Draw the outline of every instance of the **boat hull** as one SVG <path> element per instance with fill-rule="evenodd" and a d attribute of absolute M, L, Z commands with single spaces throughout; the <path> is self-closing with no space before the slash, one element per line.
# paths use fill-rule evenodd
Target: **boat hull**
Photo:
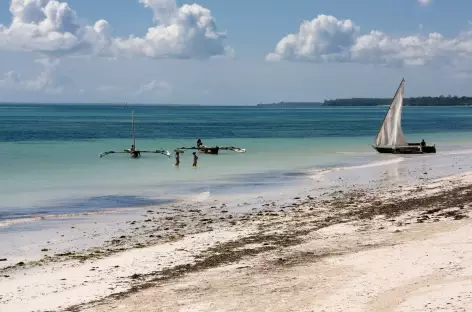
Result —
<path fill-rule="evenodd" d="M 219 147 L 200 147 L 202 148 L 198 148 L 199 152 L 205 153 L 206 154 L 210 154 L 217 155 L 219 152 Z"/>
<path fill-rule="evenodd" d="M 419 144 L 409 144 L 409 146 L 395 147 L 381 147 L 373 146 L 373 147 L 376 151 L 380 153 L 401 154 L 419 154 L 432 153 L 436 153 L 436 149 L 435 146 L 423 146 L 423 147 Z"/>
<path fill-rule="evenodd" d="M 130 153 L 131 157 L 134 158 L 139 158 L 141 155 L 140 151 L 131 151 L 131 149 L 127 149 L 123 151 Z"/>

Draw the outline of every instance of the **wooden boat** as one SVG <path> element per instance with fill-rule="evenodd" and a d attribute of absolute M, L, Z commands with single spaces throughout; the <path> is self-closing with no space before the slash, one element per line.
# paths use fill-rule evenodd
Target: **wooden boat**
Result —
<path fill-rule="evenodd" d="M 202 146 L 198 147 L 183 147 L 174 149 L 174 152 L 184 153 L 185 150 L 196 150 L 201 153 L 217 155 L 221 150 L 227 150 L 236 152 L 241 153 L 245 153 L 246 149 L 231 146 L 217 147 L 219 146 L 211 147 L 205 146 Z"/>
<path fill-rule="evenodd" d="M 382 153 L 405 154 L 413 154 L 436 153 L 436 149 L 435 145 L 431 146 L 427 146 L 424 142 L 420 143 L 408 143 L 403 133 L 401 123 L 402 112 L 404 96 L 404 85 L 405 81 L 403 78 L 393 98 L 393 100 L 385 116 L 379 131 L 375 140 L 375 145 L 372 146 L 377 152 Z"/>
<path fill-rule="evenodd" d="M 206 146 L 198 148 L 198 151 L 206 154 L 210 154 L 217 155 L 219 153 L 219 149 L 220 149 L 218 146 L 214 147 L 204 147 Z"/>
<path fill-rule="evenodd" d="M 132 125 L 133 143 L 132 148 L 123 150 L 124 151 L 110 151 L 104 152 L 100 154 L 100 158 L 107 155 L 112 154 L 121 153 L 125 153 L 130 154 L 132 158 L 139 158 L 141 157 L 141 153 L 152 153 L 165 155 L 169 157 L 170 157 L 170 152 L 166 151 L 162 149 L 158 150 L 137 150 L 136 147 L 135 125 L 134 118 L 134 111 L 132 111 Z"/>

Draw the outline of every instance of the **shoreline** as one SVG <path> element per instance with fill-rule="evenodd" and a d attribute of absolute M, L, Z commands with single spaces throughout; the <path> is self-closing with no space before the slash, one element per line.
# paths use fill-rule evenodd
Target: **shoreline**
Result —
<path fill-rule="evenodd" d="M 281 170 L 257 171 L 253 173 L 231 174 L 211 179 L 209 185 L 199 186 L 198 180 L 189 182 L 173 181 L 171 187 L 175 189 L 183 183 L 189 183 L 185 187 L 190 188 L 187 193 L 177 192 L 171 196 L 158 194 L 158 198 L 153 197 L 154 194 L 143 192 L 142 197 L 138 195 L 123 195 L 117 194 L 96 192 L 88 195 L 67 197 L 61 197 L 56 201 L 41 201 L 42 205 L 11 207 L 3 207 L 6 213 L 0 212 L 0 229 L 18 224 L 46 220 L 76 218 L 111 213 L 111 214 L 150 208 L 171 206 L 178 207 L 192 201 L 199 202 L 204 201 L 197 197 L 205 197 L 205 193 L 211 194 L 212 197 L 220 198 L 234 192 L 235 187 L 241 188 L 240 195 L 259 192 L 250 189 L 252 185 L 260 191 L 265 191 L 285 187 L 289 184 L 299 186 L 301 181 L 312 180 L 334 172 L 364 169 L 372 169 L 376 167 L 386 168 L 391 165 L 408 161 L 410 160 L 401 156 L 380 155 L 369 152 L 337 152 L 336 154 L 353 155 L 346 161 L 336 162 L 315 167 L 311 166 L 295 168 L 291 170 Z M 446 150 L 434 155 L 436 157 L 462 156 L 472 153 L 472 149 L 463 148 Z M 101 203 L 103 199 L 121 201 L 122 207 L 115 203 Z M 89 201 L 88 206 L 80 209 L 74 207 L 81 205 Z M 422 158 L 433 157 L 430 155 L 423 155 Z M 207 192 L 203 189 L 212 189 L 212 192 Z M 448 175 L 455 174 L 451 171 Z M 16 212 L 17 208 L 21 212 Z"/>
<path fill-rule="evenodd" d="M 268 267 L 295 267 L 306 262 L 310 263 L 344 254 L 342 243 L 334 248 L 323 247 L 310 252 L 294 250 L 309 243 L 320 244 L 319 237 L 325 235 L 332 239 L 350 227 L 361 229 L 363 234 L 378 231 L 384 236 L 395 236 L 414 224 L 418 226 L 446 222 L 466 222 L 470 213 L 468 204 L 472 202 L 472 172 L 400 187 L 394 192 L 387 188 L 347 188 L 342 185 L 337 189 L 322 196 L 298 195 L 285 204 L 265 199 L 247 213 L 236 213 L 224 205 L 195 208 L 199 203 L 174 207 L 177 211 L 160 211 L 149 209 L 141 218 L 126 221 L 135 231 L 109 241 L 103 246 L 84 253 L 69 252 L 45 257 L 42 263 L 19 263 L 0 270 L 0 305 L 3 311 L 18 311 L 33 304 L 38 310 L 97 311 L 107 311 L 107 305 L 112 306 L 163 284 L 174 283 L 193 274 L 200 274 L 223 267 L 239 266 L 237 270 L 245 270 L 243 263 L 262 258 Z M 381 237 L 377 242 L 347 247 L 352 251 L 380 248 L 386 239 Z"/>

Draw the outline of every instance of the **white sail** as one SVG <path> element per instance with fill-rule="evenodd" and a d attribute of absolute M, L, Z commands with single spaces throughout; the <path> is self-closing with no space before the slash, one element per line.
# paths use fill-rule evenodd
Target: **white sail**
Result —
<path fill-rule="evenodd" d="M 403 104 L 404 86 L 404 80 L 402 80 L 398 89 L 395 95 L 387 113 L 377 136 L 375 142 L 377 146 L 409 146 L 403 134 L 401 123 L 402 108 Z"/>

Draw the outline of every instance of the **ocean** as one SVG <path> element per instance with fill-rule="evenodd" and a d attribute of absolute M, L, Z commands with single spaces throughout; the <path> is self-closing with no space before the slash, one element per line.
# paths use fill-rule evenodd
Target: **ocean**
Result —
<path fill-rule="evenodd" d="M 286 188 L 301 180 L 327 170 L 353 167 L 360 168 L 379 167 L 397 162 L 398 156 L 376 154 L 371 146 L 388 107 L 318 107 L 310 108 L 178 106 L 70 105 L 13 105 L 0 105 L 0 221 L 29 218 L 34 216 L 76 214 L 103 210 L 146 206 L 188 200 L 209 199 L 220 196 L 241 196 L 248 193 L 255 194 L 275 188 Z M 405 107 L 403 111 L 403 130 L 409 142 L 419 142 L 424 138 L 428 144 L 436 144 L 439 153 L 431 159 L 439 167 L 445 156 L 468 153 L 471 146 L 472 109 L 467 107 Z M 131 159 L 127 154 L 113 154 L 100 158 L 100 153 L 111 150 L 121 151 L 132 145 L 131 117 L 132 109 L 135 113 L 137 148 L 143 150 L 165 149 L 171 152 L 176 147 L 193 146 L 199 137 L 207 146 L 234 146 L 245 148 L 247 153 L 223 151 L 218 155 L 199 155 L 198 167 L 193 169 L 191 151 L 183 153 L 180 167 L 174 167 L 174 158 L 156 154 L 143 154 L 140 159 Z"/>

